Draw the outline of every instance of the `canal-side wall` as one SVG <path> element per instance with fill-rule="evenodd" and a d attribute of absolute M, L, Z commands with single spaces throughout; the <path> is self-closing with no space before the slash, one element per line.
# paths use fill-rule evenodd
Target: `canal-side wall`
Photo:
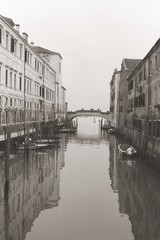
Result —
<path fill-rule="evenodd" d="M 0 126 L 0 151 L 2 151 L 6 150 L 6 146 L 8 141 L 10 141 L 10 149 L 15 149 L 15 142 L 21 143 L 25 141 L 27 142 L 30 137 L 32 140 L 37 139 L 41 136 L 41 137 L 50 138 L 55 137 L 58 124 L 57 126 L 57 121 L 50 121 L 48 122 L 44 122 L 38 123 L 38 122 L 14 125 L 10 125 Z"/>

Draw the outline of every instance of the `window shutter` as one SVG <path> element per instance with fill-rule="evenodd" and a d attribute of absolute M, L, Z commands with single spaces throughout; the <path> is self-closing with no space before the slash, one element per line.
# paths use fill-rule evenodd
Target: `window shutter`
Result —
<path fill-rule="evenodd" d="M 27 50 L 25 48 L 25 62 L 27 62 Z"/>
<path fill-rule="evenodd" d="M 14 52 L 14 40 L 12 36 L 11 39 L 11 52 Z"/>

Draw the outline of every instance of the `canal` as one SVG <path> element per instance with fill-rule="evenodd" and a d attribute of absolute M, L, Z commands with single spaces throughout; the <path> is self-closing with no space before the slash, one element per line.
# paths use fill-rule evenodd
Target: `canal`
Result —
<path fill-rule="evenodd" d="M 117 147 L 121 140 L 112 135 L 100 130 L 100 122 L 98 118 L 78 118 L 78 134 L 66 135 L 61 135 L 61 146 L 41 151 L 30 150 L 28 153 L 20 152 L 9 153 L 9 188 L 6 188 L 6 175 L 5 156 L 0 156 L 0 240 L 106 240 L 160 240 L 160 235 L 159 221 L 160 217 L 159 209 L 160 203 L 160 174 L 150 167 L 145 164 L 140 158 L 128 159 L 123 159 L 119 154 Z"/>

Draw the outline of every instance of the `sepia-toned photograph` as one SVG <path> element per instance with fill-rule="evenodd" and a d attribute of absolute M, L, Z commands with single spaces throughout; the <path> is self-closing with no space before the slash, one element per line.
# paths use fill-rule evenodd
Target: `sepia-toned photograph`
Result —
<path fill-rule="evenodd" d="M 0 240 L 160 240 L 159 214 L 160 204 L 160 50 L 160 2 L 156 0 L 51 0 L 12 0 L 6 1 L 2 0 L 0 14 Z"/>

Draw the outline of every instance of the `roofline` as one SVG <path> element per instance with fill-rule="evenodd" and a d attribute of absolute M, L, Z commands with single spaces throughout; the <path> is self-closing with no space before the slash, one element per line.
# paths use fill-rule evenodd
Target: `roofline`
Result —
<path fill-rule="evenodd" d="M 145 61 L 152 53 L 158 46 L 156 46 L 160 44 L 160 37 L 153 46 L 141 61 L 138 65 L 129 76 L 127 79 L 128 81 L 130 79 L 141 66 Z"/>
<path fill-rule="evenodd" d="M 35 46 L 32 48 L 36 47 L 34 48 L 38 47 L 42 49 L 44 49 L 44 51 L 42 50 L 41 50 L 37 53 L 44 53 L 45 51 L 45 50 L 49 52 L 46 54 L 51 54 L 51 56 L 53 52 L 54 55 L 59 55 L 60 58 L 63 59 L 61 55 L 60 54 L 60 53 L 52 51 L 42 47 L 38 46 Z"/>
<path fill-rule="evenodd" d="M 20 36 L 22 35 L 10 25 L 7 21 L 7 19 L 6 21 L 2 15 L 0 15 L 0 19 L 15 33 L 24 43 L 26 45 L 41 59 L 44 64 L 44 61 L 46 65 L 51 69 L 52 69 L 55 74 L 56 74 L 56 71 L 45 61 L 46 60 L 42 58 L 34 49 L 23 37 L 24 36 Z"/>

